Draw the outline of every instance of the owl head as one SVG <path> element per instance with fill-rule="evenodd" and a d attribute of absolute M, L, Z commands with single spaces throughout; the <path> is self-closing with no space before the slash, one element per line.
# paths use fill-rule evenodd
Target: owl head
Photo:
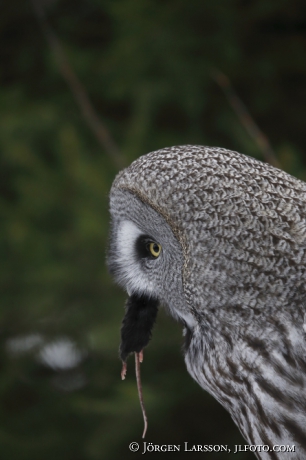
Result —
<path fill-rule="evenodd" d="M 225 149 L 196 146 L 177 146 L 156 151 L 139 158 L 115 178 L 110 194 L 111 234 L 108 262 L 111 273 L 128 294 L 127 312 L 122 331 L 126 341 L 132 340 L 132 344 L 125 347 L 124 360 L 129 352 L 141 350 L 148 342 L 159 305 L 164 305 L 173 317 L 182 323 L 191 334 L 196 327 L 213 329 L 219 333 L 223 331 L 239 338 L 242 329 L 264 322 L 269 315 L 281 315 L 280 310 L 286 302 L 294 302 L 294 296 L 297 292 L 294 280 L 300 267 L 294 261 L 306 239 L 305 225 L 301 225 L 301 216 L 305 211 L 304 201 L 299 199 L 299 194 L 305 195 L 305 184 L 283 172 L 249 157 Z"/>

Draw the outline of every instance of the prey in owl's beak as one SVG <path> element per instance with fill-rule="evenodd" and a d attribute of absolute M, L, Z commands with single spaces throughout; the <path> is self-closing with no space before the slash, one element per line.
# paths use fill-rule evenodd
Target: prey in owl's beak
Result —
<path fill-rule="evenodd" d="M 127 366 L 126 361 L 129 354 L 134 352 L 138 355 L 140 363 L 142 362 L 143 356 L 143 349 L 148 344 L 152 334 L 152 330 L 156 319 L 159 302 L 156 298 L 143 294 L 131 294 L 128 299 L 125 306 L 125 310 L 126 312 L 122 322 L 121 331 L 120 357 L 123 363 L 121 378 L 125 378 Z"/>
<path fill-rule="evenodd" d="M 125 308 L 126 312 L 122 322 L 121 333 L 120 356 L 123 364 L 122 365 L 121 377 L 124 381 L 127 370 L 127 365 L 126 361 L 129 354 L 133 352 L 135 353 L 135 362 L 137 385 L 139 398 L 144 421 L 144 429 L 142 437 L 144 438 L 147 430 L 148 423 L 143 400 L 140 373 L 140 364 L 143 359 L 143 349 L 148 343 L 151 337 L 153 328 L 157 314 L 159 302 L 156 298 L 143 294 L 131 294 L 126 303 Z"/>

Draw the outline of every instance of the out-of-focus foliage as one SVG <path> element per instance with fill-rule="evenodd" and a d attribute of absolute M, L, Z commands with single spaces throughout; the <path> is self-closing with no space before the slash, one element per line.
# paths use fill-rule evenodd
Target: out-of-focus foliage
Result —
<path fill-rule="evenodd" d="M 123 313 L 124 295 L 112 282 L 105 266 L 108 226 L 108 190 L 117 171 L 85 123 L 69 87 L 60 74 L 58 66 L 38 24 L 30 0 L 3 1 L 0 17 L 1 42 L 0 93 L 0 177 L 1 319 L 0 459 L 19 460 L 95 460 L 139 457 L 142 452 L 130 453 L 127 445 L 132 441 L 141 441 L 142 421 L 131 358 L 126 382 L 120 382 L 120 363 L 118 359 L 119 329 Z M 272 144 L 283 168 L 295 176 L 306 179 L 304 151 L 305 142 L 306 72 L 306 22 L 304 0 L 187 0 L 41 0 L 50 22 L 62 42 L 72 67 L 86 89 L 93 104 L 128 163 L 140 155 L 165 146 L 184 143 L 218 145 L 261 158 L 261 153 L 245 131 L 212 76 L 215 67 L 225 73 Z M 146 351 L 142 371 L 144 397 L 149 418 L 147 442 L 183 445 L 184 441 L 199 444 L 245 444 L 228 414 L 193 382 L 185 370 L 181 351 L 181 328 L 160 311 L 152 342 Z M 167 452 L 168 459 L 191 455 L 196 453 Z M 227 458 L 243 459 L 253 458 L 251 454 L 240 453 Z M 210 458 L 223 458 L 217 453 Z"/>

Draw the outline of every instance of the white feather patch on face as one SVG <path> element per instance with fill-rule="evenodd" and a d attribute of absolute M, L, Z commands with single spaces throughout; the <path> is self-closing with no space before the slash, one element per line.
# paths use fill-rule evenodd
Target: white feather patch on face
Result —
<path fill-rule="evenodd" d="M 143 270 L 139 262 L 136 257 L 135 250 L 135 244 L 138 237 L 144 233 L 132 222 L 124 219 L 119 226 L 117 236 L 117 254 L 116 261 L 120 269 L 119 274 L 120 280 L 129 295 L 136 293 L 141 293 L 152 294 L 157 290 L 153 282 Z"/>
<path fill-rule="evenodd" d="M 197 323 L 193 315 L 189 312 L 178 311 L 176 312 L 178 319 L 179 319 L 183 321 L 187 325 L 190 330 L 193 330 Z"/>
<path fill-rule="evenodd" d="M 134 252 L 134 246 L 137 239 L 142 233 L 142 232 L 134 223 L 130 221 L 125 220 L 120 223 L 119 229 L 118 227 L 117 244 L 118 254 L 119 256 L 117 260 L 121 260 L 125 262 L 129 262 Z"/>

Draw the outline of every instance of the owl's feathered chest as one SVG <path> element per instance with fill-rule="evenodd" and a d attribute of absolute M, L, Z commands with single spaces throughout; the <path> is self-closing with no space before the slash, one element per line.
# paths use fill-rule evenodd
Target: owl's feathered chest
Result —
<path fill-rule="evenodd" d="M 210 328 L 197 325 L 192 332 L 188 331 L 185 335 L 186 337 L 185 360 L 188 370 L 191 375 L 199 384 L 203 388 L 215 397 L 229 410 L 230 406 L 229 399 L 235 396 L 235 387 L 231 378 L 232 373 L 235 366 L 235 372 L 237 375 L 238 369 L 235 363 L 230 371 L 228 364 L 229 360 L 233 360 L 232 353 L 232 342 L 229 337 L 226 343 L 227 337 L 221 339 L 220 333 L 214 337 Z"/>
<path fill-rule="evenodd" d="M 195 380 L 227 409 L 249 444 L 298 444 L 301 455 L 293 458 L 303 458 L 306 454 L 306 381 L 305 377 L 306 363 L 306 344 L 300 325 L 295 325 L 287 321 L 287 325 L 279 323 L 277 329 L 273 326 L 261 327 L 261 333 L 254 334 L 251 328 L 246 328 L 240 337 L 202 326 L 196 327 L 193 332 L 186 333 L 186 349 L 185 360 L 188 371 Z"/>

